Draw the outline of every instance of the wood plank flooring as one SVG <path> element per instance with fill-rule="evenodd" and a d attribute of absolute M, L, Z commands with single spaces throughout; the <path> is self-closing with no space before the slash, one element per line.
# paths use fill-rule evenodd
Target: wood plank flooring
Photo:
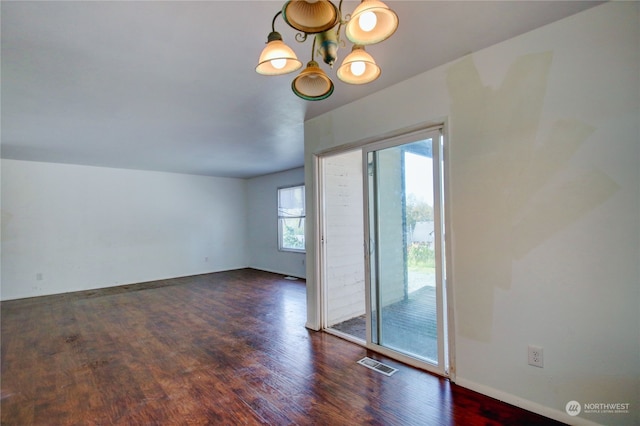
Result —
<path fill-rule="evenodd" d="M 1 302 L 1 423 L 8 425 L 176 425 L 204 424 L 223 425 L 362 425 L 517 425 L 558 423 L 456 386 L 448 381 L 388 359 L 326 333 L 305 330 L 306 310 L 305 281 L 290 281 L 277 274 L 246 269 L 100 290 Z M 400 369 L 389 378 L 355 363 L 366 355 Z"/>

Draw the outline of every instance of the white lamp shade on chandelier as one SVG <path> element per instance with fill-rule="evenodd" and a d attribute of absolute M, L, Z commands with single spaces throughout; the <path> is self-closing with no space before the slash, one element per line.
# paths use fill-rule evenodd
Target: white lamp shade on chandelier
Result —
<path fill-rule="evenodd" d="M 292 89 L 296 95 L 306 100 L 320 100 L 325 99 L 331 95 L 334 90 L 334 86 L 331 80 L 315 61 L 310 61 L 307 66 L 292 82 Z"/>
<path fill-rule="evenodd" d="M 381 72 L 380 68 L 376 64 L 372 56 L 365 51 L 363 46 L 358 45 L 354 45 L 351 52 L 344 60 L 342 64 L 337 71 L 337 75 L 340 80 L 346 83 L 353 84 L 365 84 L 374 81 L 380 76 Z"/>
<path fill-rule="evenodd" d="M 303 65 L 298 59 L 294 51 L 282 41 L 280 34 L 276 32 L 272 32 L 269 36 L 267 45 L 263 50 L 260 56 L 256 71 L 261 74 L 266 75 L 280 75 L 292 72 L 297 70 Z"/>
<path fill-rule="evenodd" d="M 383 41 L 390 37 L 396 30 L 398 26 L 398 16 L 382 2 L 377 0 L 364 0 L 354 11 L 346 27 L 345 32 L 348 39 L 355 44 L 362 45 L 369 45 L 378 43 Z"/>
<path fill-rule="evenodd" d="M 286 2 L 282 10 L 284 20 L 293 28 L 304 33 L 311 34 L 317 34 L 328 30 L 336 26 L 339 22 L 339 12 L 335 5 L 329 1 L 325 0 L 316 1 L 300 0 L 292 0 Z"/>

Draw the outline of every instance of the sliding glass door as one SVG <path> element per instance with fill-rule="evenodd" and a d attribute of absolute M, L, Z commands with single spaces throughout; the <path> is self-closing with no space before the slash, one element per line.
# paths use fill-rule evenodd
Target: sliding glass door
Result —
<path fill-rule="evenodd" d="M 343 151 L 332 151 L 318 157 L 319 232 L 318 236 L 322 303 L 322 326 L 324 330 L 390 356 L 443 375 L 449 375 L 448 355 L 444 231 L 443 163 L 442 159 L 443 139 L 440 129 L 417 132 Z"/>
<path fill-rule="evenodd" d="M 368 243 L 367 263 L 368 327 L 369 342 L 373 347 L 394 352 L 429 365 L 442 374 L 446 374 L 448 368 L 446 344 L 446 334 L 443 219 L 442 172 L 442 139 L 440 131 L 431 131 L 404 136 L 366 147 L 363 152 L 367 173 L 365 181 L 366 211 L 365 239 Z"/>

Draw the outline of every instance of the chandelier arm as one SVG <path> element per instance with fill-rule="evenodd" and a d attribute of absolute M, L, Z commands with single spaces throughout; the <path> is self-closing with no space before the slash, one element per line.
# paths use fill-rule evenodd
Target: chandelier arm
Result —
<path fill-rule="evenodd" d="M 295 38 L 296 41 L 300 43 L 306 42 L 308 34 L 307 33 L 299 32 L 300 33 L 296 33 Z"/>
<path fill-rule="evenodd" d="M 340 37 L 340 33 L 338 31 L 337 38 L 337 42 L 340 48 L 346 48 L 347 45 L 345 40 Z"/>
<path fill-rule="evenodd" d="M 345 16 L 344 14 L 344 20 L 341 12 L 340 10 L 340 24 L 343 25 L 348 23 L 351 19 L 352 15 L 349 13 L 348 12 Z M 342 4 L 342 0 L 340 1 L 340 5 Z"/>
<path fill-rule="evenodd" d="M 312 52 L 311 59 L 313 62 L 315 55 L 316 38 L 317 37 L 313 37 Z"/>
<path fill-rule="evenodd" d="M 342 25 L 346 23 L 346 21 L 343 21 L 342 16 L 342 6 L 343 0 L 340 0 L 338 8 L 339 17 L 338 24 L 336 32 L 336 38 L 338 43 L 342 45 L 343 48 L 345 45 L 344 41 L 340 39 L 340 33 L 342 26 Z"/>
<path fill-rule="evenodd" d="M 280 10 L 280 11 L 276 13 L 272 21 L 272 32 L 275 32 L 275 22 L 278 16 L 282 14 L 282 10 Z"/>
<path fill-rule="evenodd" d="M 346 43 L 340 36 L 340 31 L 342 26 L 347 24 L 351 19 L 351 14 L 346 14 L 343 20 L 341 15 L 341 17 L 340 22 L 338 26 L 337 39 L 341 47 L 346 47 Z"/>
<path fill-rule="evenodd" d="M 340 22 L 340 26 L 341 26 L 349 22 L 351 18 L 351 14 L 347 13 L 349 14 L 344 15 L 344 19 L 343 20 L 342 11 L 342 4 L 343 0 L 340 0 L 339 4 Z"/>

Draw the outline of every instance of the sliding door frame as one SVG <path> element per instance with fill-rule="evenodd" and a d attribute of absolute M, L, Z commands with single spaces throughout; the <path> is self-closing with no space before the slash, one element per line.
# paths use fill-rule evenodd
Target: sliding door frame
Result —
<path fill-rule="evenodd" d="M 315 275 L 317 300 L 316 304 L 320 329 L 351 341 L 374 351 L 412 366 L 444 376 L 455 383 L 455 351 L 454 296 L 453 291 L 451 225 L 449 187 L 449 166 L 448 143 L 445 120 L 440 124 L 424 124 L 404 129 L 374 138 L 370 138 L 321 151 L 313 155 L 314 197 L 316 202 L 315 215 Z M 445 321 L 439 321 L 438 327 L 446 327 L 446 354 L 438 354 L 444 357 L 447 367 L 442 371 L 423 361 L 371 343 L 371 327 L 370 308 L 367 309 L 367 342 L 363 343 L 358 339 L 337 331 L 326 328 L 326 273 L 324 237 L 326 223 L 324 219 L 324 179 L 322 167 L 322 158 L 359 149 L 363 154 L 363 200 L 367 200 L 367 178 L 366 151 L 375 146 L 381 146 L 390 140 L 407 140 L 408 144 L 416 135 L 438 131 L 441 139 L 437 144 L 441 161 L 437 164 L 439 178 L 444 181 L 434 192 L 434 197 L 439 197 L 439 201 L 444 203 L 444 217 L 437 219 L 434 215 L 434 220 L 445 221 L 442 229 L 445 246 L 443 251 L 445 258 L 443 265 L 443 286 L 447 289 L 443 302 L 445 309 L 441 316 Z M 369 267 L 370 243 L 367 239 L 369 222 L 367 201 L 364 204 L 365 238 L 363 244 L 363 260 L 365 264 L 365 285 L 370 286 L 370 272 Z M 366 288 L 365 294 L 367 306 L 371 306 L 371 288 Z M 444 170 L 439 169 L 442 163 Z"/>

